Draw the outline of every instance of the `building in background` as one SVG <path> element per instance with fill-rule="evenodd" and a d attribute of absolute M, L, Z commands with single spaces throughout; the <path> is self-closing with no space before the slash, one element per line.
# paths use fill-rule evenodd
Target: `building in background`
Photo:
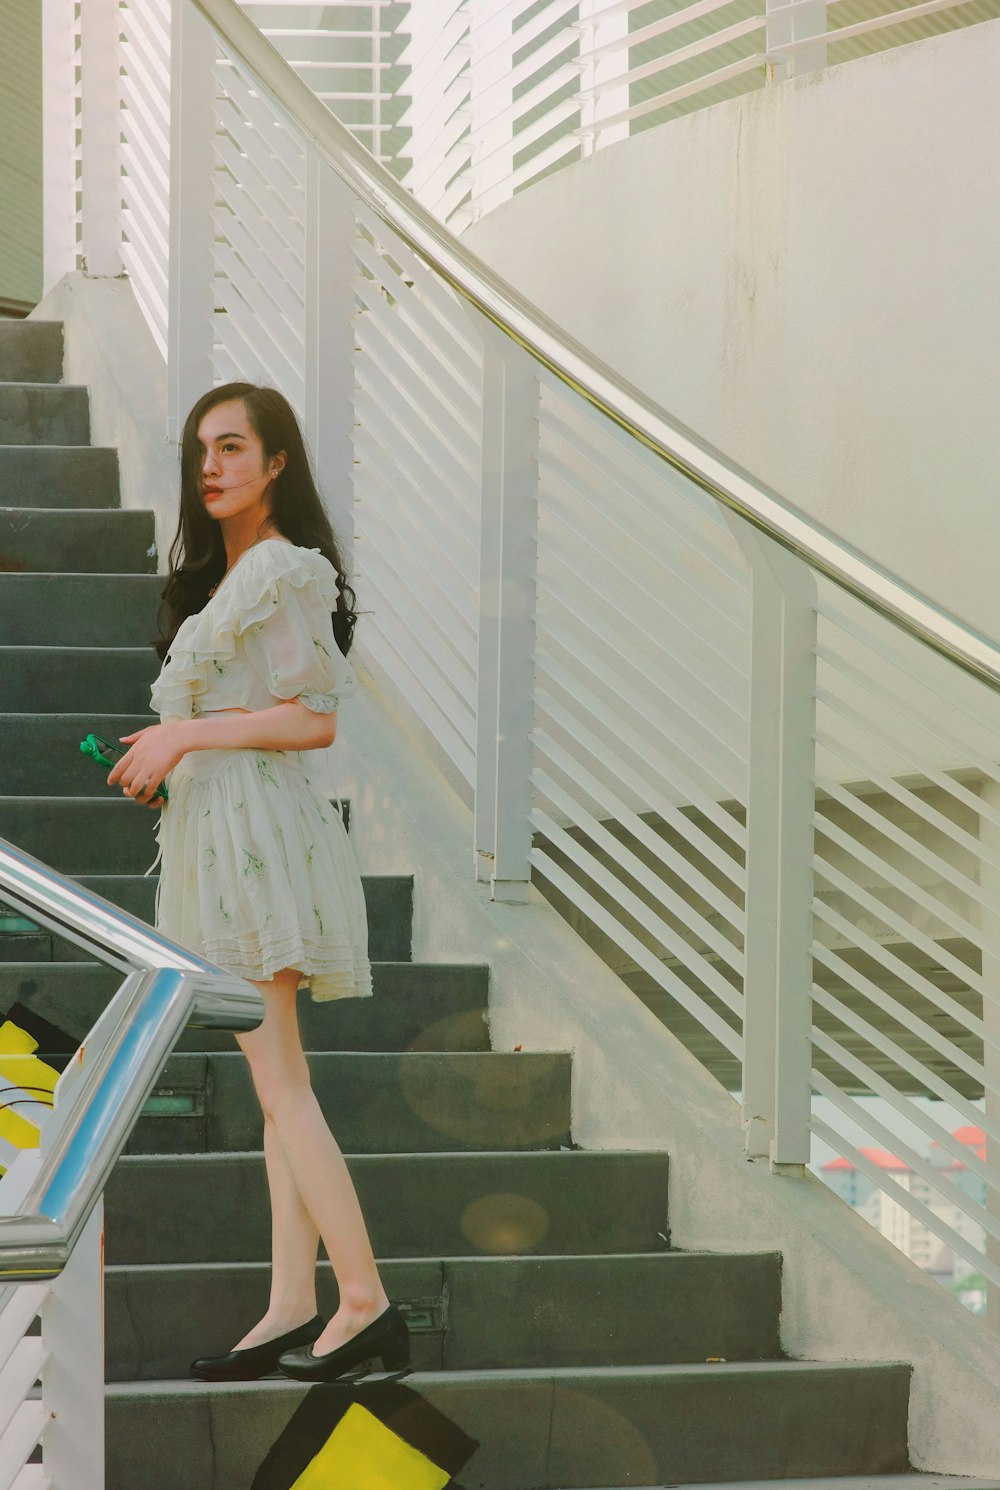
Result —
<path fill-rule="evenodd" d="M 821 1166 L 819 1173 L 824 1182 L 919 1267 L 954 1292 L 974 1314 L 985 1311 L 985 1292 L 978 1287 L 976 1266 L 942 1242 L 936 1233 L 887 1190 L 882 1189 L 848 1160 L 840 1156 Z M 960 1207 L 895 1155 L 879 1148 L 863 1148 L 858 1151 L 887 1176 L 891 1174 L 891 1184 L 921 1202 L 938 1218 L 985 1255 L 986 1238 L 983 1228 L 971 1222 Z M 985 1182 L 935 1141 L 929 1146 L 928 1159 L 949 1183 L 982 1205 L 986 1203 Z M 951 1135 L 968 1148 L 971 1155 L 985 1159 L 985 1135 L 981 1128 L 972 1125 L 955 1128 Z"/>

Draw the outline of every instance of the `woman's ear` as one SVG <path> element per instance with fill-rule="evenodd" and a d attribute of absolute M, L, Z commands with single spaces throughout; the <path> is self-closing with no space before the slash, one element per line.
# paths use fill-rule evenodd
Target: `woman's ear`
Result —
<path fill-rule="evenodd" d="M 268 465 L 270 479 L 275 479 L 284 470 L 287 461 L 286 452 L 280 451 L 270 458 Z"/>

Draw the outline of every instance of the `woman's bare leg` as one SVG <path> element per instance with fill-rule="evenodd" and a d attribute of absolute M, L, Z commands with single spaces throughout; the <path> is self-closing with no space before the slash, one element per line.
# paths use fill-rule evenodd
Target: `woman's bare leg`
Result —
<path fill-rule="evenodd" d="M 341 1306 L 312 1348 L 319 1355 L 335 1348 L 376 1318 L 388 1305 L 353 1184 L 342 1155 L 326 1123 L 313 1092 L 299 1036 L 295 995 L 300 974 L 286 969 L 269 983 L 257 983 L 265 1001 L 265 1017 L 258 1029 L 235 1036 L 249 1061 L 258 1099 L 276 1140 L 268 1167 L 272 1209 L 272 1235 L 275 1240 L 271 1302 L 266 1316 L 240 1343 L 239 1348 L 265 1341 L 305 1321 L 314 1311 L 304 1290 L 304 1260 L 310 1249 L 314 1276 L 317 1233 L 321 1236 L 338 1283 Z"/>

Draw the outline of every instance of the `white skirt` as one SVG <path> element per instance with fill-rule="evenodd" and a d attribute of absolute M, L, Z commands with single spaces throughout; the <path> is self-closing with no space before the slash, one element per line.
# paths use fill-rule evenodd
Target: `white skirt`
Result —
<path fill-rule="evenodd" d="M 189 751 L 166 778 L 169 794 L 156 828 L 161 860 L 155 919 L 156 929 L 223 968 L 255 981 L 267 981 L 284 968 L 298 969 L 314 1000 L 372 996 L 366 909 L 360 872 L 340 813 L 312 787 L 301 753 L 242 748 Z"/>

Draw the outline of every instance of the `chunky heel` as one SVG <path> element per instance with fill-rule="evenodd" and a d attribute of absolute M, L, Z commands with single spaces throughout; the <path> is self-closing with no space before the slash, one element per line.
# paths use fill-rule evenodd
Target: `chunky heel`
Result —
<path fill-rule="evenodd" d="M 376 1360 L 381 1360 L 385 1372 L 400 1376 L 408 1373 L 410 1356 L 409 1333 L 403 1316 L 395 1305 L 391 1304 L 380 1316 L 353 1338 L 334 1350 L 318 1356 L 314 1354 L 310 1346 L 288 1351 L 281 1355 L 278 1364 L 282 1372 L 296 1380 L 317 1381 L 357 1380 L 360 1376 L 370 1374 Z"/>

